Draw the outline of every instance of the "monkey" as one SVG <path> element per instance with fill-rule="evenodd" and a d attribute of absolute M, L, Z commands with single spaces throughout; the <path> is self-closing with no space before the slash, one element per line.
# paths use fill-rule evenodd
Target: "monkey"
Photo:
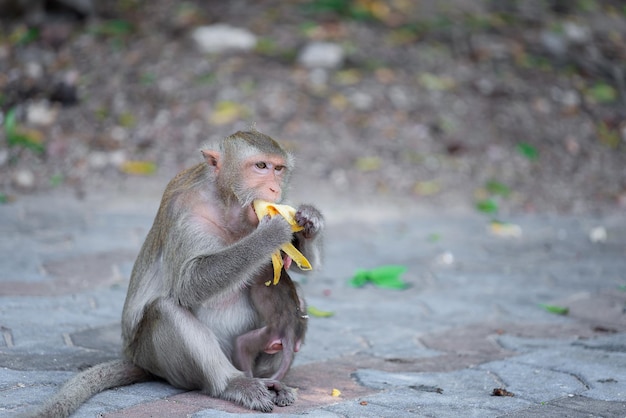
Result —
<path fill-rule="evenodd" d="M 260 321 L 260 315 L 250 298 L 250 286 L 273 279 L 270 265 L 271 254 L 291 241 L 315 267 L 320 264 L 324 218 L 318 209 L 311 205 L 296 206 L 296 222 L 304 228 L 295 234 L 282 216 L 257 218 L 252 203 L 256 198 L 277 203 L 283 201 L 294 165 L 294 157 L 269 136 L 253 129 L 237 132 L 223 139 L 217 149 L 202 149 L 203 162 L 182 171 L 167 184 L 153 223 L 139 252 L 132 270 L 122 314 L 122 332 L 123 358 L 95 366 L 70 379 L 34 416 L 67 416 L 91 396 L 108 388 L 159 378 L 180 389 L 197 390 L 206 395 L 230 401 L 252 410 L 271 412 L 274 405 L 285 406 L 295 402 L 295 392 L 278 380 L 265 377 L 274 375 L 283 347 L 277 340 L 264 352 L 255 359 L 253 377 L 247 376 L 232 364 L 235 337 L 252 332 Z"/>
<path fill-rule="evenodd" d="M 265 352 L 271 353 L 271 347 L 279 342 L 283 349 L 281 361 L 279 367 L 269 379 L 282 380 L 293 362 L 295 352 L 299 351 L 306 332 L 308 319 L 305 302 L 297 293 L 296 286 L 283 267 L 278 284 L 274 285 L 264 282 L 255 282 L 250 289 L 250 295 L 252 303 L 261 316 L 263 326 L 259 328 L 237 337 L 233 361 L 235 365 L 249 377 L 253 377 L 252 366 L 258 354 Z M 291 260 L 287 260 L 285 266 L 289 265 Z M 267 277 L 265 275 L 258 278 Z"/>

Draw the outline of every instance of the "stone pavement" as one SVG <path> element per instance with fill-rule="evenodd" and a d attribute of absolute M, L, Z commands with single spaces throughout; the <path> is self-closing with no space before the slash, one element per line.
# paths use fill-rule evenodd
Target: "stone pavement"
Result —
<path fill-rule="evenodd" d="M 521 228 L 521 237 L 505 237 L 491 233 L 486 218 L 474 212 L 427 210 L 408 201 L 389 206 L 360 202 L 334 202 L 330 197 L 319 202 L 328 219 L 325 268 L 309 278 L 299 278 L 309 305 L 334 314 L 330 317 L 311 317 L 307 339 L 286 382 L 298 388 L 299 398 L 293 406 L 273 410 L 276 415 L 328 417 L 387 417 L 410 416 L 439 417 L 626 417 L 626 213 L 592 217 L 532 215 L 506 217 Z M 0 416 L 11 416 L 41 402 L 76 371 L 119 355 L 119 321 L 132 263 L 158 206 L 162 184 L 146 189 L 130 186 L 81 201 L 62 193 L 24 197 L 0 209 Z M 76 417 L 220 417 L 241 414 L 264 416 L 196 393 L 180 391 L 162 382 L 149 382 L 107 391 L 92 398 L 77 411 Z M 347 282 L 356 270 L 391 264 L 407 265 L 403 278 L 411 286 L 404 290 L 350 287 Z M 568 307 L 568 315 L 552 314 L 540 304 Z M 494 389 L 504 389 L 501 394 L 514 396 L 493 396 Z M 340 396 L 330 396 L 333 389 L 340 390 Z"/>

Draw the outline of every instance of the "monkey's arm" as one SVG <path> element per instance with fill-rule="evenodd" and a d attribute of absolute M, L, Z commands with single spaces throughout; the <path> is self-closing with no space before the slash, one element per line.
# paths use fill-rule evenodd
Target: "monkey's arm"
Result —
<path fill-rule="evenodd" d="M 174 296 L 181 306 L 191 307 L 213 295 L 228 289 L 237 289 L 251 281 L 254 275 L 261 267 L 269 262 L 271 255 L 281 246 L 290 241 L 292 236 L 291 227 L 282 217 L 267 218 L 261 220 L 257 229 L 240 240 L 228 246 L 212 251 L 208 250 L 203 253 L 194 252 L 196 255 L 189 258 L 182 264 L 180 274 L 173 287 Z"/>
<path fill-rule="evenodd" d="M 314 270 L 319 269 L 321 265 L 322 239 L 324 224 L 324 218 L 318 209 L 310 205 L 305 204 L 298 207 L 295 215 L 295 219 L 298 224 L 303 227 L 303 230 L 295 233 L 293 243 L 298 249 L 310 262 Z"/>

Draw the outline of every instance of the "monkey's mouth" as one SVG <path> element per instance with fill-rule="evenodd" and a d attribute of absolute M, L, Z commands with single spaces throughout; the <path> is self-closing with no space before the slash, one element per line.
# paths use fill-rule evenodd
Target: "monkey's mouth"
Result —
<path fill-rule="evenodd" d="M 292 263 L 292 258 L 287 255 L 288 254 L 282 253 L 283 261 L 283 265 L 285 270 L 288 270 Z"/>
<path fill-rule="evenodd" d="M 260 220 L 259 216 L 255 208 L 254 202 L 249 205 L 249 206 L 252 211 L 253 214 Z"/>

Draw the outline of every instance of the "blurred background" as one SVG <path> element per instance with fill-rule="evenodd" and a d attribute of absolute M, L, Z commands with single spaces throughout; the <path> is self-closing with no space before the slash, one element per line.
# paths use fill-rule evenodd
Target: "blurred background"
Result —
<path fill-rule="evenodd" d="M 290 0 L 233 1 L 115 0 L 0 0 L 0 201 L 6 203 L 25 195 L 67 189 L 80 198 L 107 188 L 132 194 L 132 188 L 155 183 L 160 189 L 179 170 L 200 161 L 198 148 L 251 125 L 279 141 L 296 154 L 299 164 L 295 182 L 301 195 L 309 191 L 361 202 L 398 199 L 436 209 L 463 207 L 495 217 L 514 212 L 583 213 L 626 210 L 626 6 L 622 0 Z"/>

